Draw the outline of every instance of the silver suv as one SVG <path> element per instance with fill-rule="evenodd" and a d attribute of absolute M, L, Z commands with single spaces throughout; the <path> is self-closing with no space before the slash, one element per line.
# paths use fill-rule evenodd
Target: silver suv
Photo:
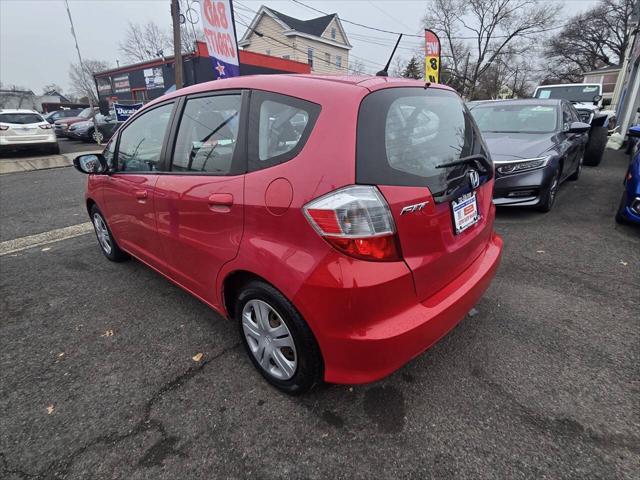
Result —
<path fill-rule="evenodd" d="M 0 109 L 0 153 L 19 149 L 26 150 L 44 149 L 49 153 L 59 154 L 59 148 L 56 137 L 51 125 L 37 112 L 33 110 L 21 109 Z"/>

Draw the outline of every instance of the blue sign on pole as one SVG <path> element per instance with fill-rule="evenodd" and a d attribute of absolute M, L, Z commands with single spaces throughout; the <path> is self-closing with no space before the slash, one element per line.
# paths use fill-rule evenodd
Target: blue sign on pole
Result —
<path fill-rule="evenodd" d="M 216 79 L 220 79 L 232 77 L 240 75 L 239 62 L 237 43 L 233 14 L 232 0 L 201 0 L 201 15 L 204 33 L 209 54 L 212 60 Z"/>
<path fill-rule="evenodd" d="M 113 105 L 116 115 L 116 120 L 119 122 L 124 122 L 138 110 L 143 106 L 143 103 L 139 103 L 130 105 L 119 104 L 115 103 Z"/>

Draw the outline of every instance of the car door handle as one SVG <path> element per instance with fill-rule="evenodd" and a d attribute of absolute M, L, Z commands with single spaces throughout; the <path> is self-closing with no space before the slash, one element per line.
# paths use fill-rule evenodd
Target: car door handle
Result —
<path fill-rule="evenodd" d="M 209 196 L 208 201 L 209 205 L 216 206 L 224 206 L 229 207 L 233 205 L 233 195 L 226 193 L 217 193 Z"/>
<path fill-rule="evenodd" d="M 139 191 L 135 191 L 135 197 L 139 200 L 146 200 L 148 197 L 148 192 L 145 190 L 137 190 Z"/>

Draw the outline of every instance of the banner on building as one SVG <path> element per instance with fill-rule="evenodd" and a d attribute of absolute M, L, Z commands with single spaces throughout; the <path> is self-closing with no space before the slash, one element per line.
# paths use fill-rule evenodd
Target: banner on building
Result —
<path fill-rule="evenodd" d="M 440 83 L 441 53 L 441 46 L 439 38 L 435 32 L 425 29 L 425 81 L 432 83 Z"/>
<path fill-rule="evenodd" d="M 98 92 L 101 94 L 110 94 L 112 93 L 112 89 L 111 80 L 109 77 L 98 77 L 96 80 Z"/>
<path fill-rule="evenodd" d="M 164 79 L 163 74 L 162 67 L 154 67 L 152 68 L 144 69 L 143 73 L 144 73 L 145 83 L 147 90 L 159 88 L 164 88 Z"/>
<path fill-rule="evenodd" d="M 130 91 L 130 86 L 129 77 L 128 73 L 123 75 L 120 75 L 113 77 L 113 88 L 115 93 L 125 93 Z"/>
<path fill-rule="evenodd" d="M 201 16 L 203 24 L 203 29 L 209 54 L 212 60 L 216 79 L 220 79 L 239 76 L 239 65 L 237 41 L 233 17 L 233 9 L 231 0 L 201 0 Z"/>
<path fill-rule="evenodd" d="M 116 120 L 119 122 L 124 122 L 138 110 L 143 106 L 143 103 L 140 103 L 128 105 L 114 103 L 113 105 L 116 115 Z"/>

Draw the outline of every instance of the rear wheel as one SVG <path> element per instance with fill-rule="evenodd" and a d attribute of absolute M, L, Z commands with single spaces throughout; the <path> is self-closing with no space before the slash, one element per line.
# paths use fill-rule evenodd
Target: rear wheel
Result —
<path fill-rule="evenodd" d="M 560 183 L 560 169 L 556 169 L 554 173 L 548 189 L 547 189 L 539 206 L 538 209 L 543 212 L 549 212 L 552 208 L 556 198 Z"/>
<path fill-rule="evenodd" d="M 116 262 L 121 262 L 129 259 L 131 257 L 127 253 L 120 249 L 115 241 L 104 217 L 96 205 L 93 205 L 91 209 L 91 218 L 98 241 L 103 254 L 110 260 Z"/>
<path fill-rule="evenodd" d="M 239 294 L 236 302 L 235 311 L 243 344 L 252 363 L 267 381 L 279 389 L 291 395 L 303 394 L 322 380 L 323 364 L 319 348 L 311 330 L 294 306 L 275 288 L 264 282 L 255 280 L 246 284 Z"/>
<path fill-rule="evenodd" d="M 584 155 L 584 164 L 590 166 L 596 166 L 600 164 L 602 160 L 608 137 L 607 134 L 607 127 L 598 126 L 596 127 L 592 127 L 589 136 Z"/>

